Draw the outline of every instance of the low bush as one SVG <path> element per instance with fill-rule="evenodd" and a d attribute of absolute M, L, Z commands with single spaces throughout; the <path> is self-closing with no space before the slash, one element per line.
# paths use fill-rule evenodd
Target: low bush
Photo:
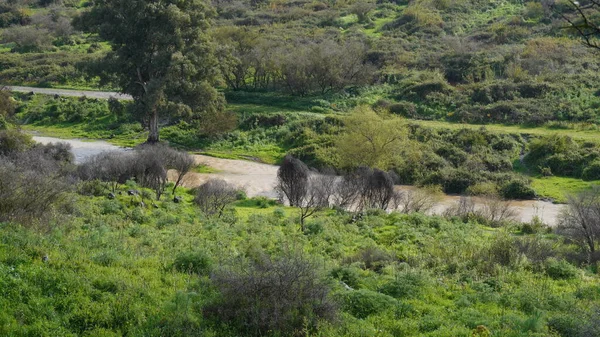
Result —
<path fill-rule="evenodd" d="M 212 261 L 210 257 L 203 251 L 199 250 L 184 252 L 178 254 L 173 262 L 173 266 L 177 271 L 185 273 L 191 273 L 199 275 L 208 275 L 211 270 L 212 266 Z"/>
<path fill-rule="evenodd" d="M 399 302 L 392 297 L 381 293 L 365 289 L 361 289 L 347 292 L 348 293 L 343 294 L 344 310 L 358 318 L 366 318 L 371 315 L 377 314 L 396 309 Z"/>

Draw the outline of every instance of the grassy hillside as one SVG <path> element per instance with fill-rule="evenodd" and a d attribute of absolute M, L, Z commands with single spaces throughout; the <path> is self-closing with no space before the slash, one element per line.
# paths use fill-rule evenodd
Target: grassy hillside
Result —
<path fill-rule="evenodd" d="M 113 200 L 102 197 L 74 196 L 64 215 L 37 229 L 5 223 L 0 226 L 0 300 L 3 309 L 0 315 L 0 330 L 4 336 L 227 336 L 254 335 L 252 323 L 241 325 L 211 312 L 211 307 L 230 300 L 216 279 L 220 272 L 242 273 L 266 257 L 278 261 L 290 257 L 313 263 L 317 277 L 323 281 L 332 300 L 335 320 L 304 321 L 294 335 L 334 336 L 595 336 L 598 322 L 596 311 L 600 302 L 600 285 L 596 265 L 577 268 L 577 249 L 559 236 L 542 231 L 524 235 L 519 226 L 493 230 L 473 222 L 418 215 L 371 213 L 357 220 L 350 214 L 328 211 L 309 220 L 304 233 L 300 232 L 295 210 L 262 202 L 240 201 L 221 219 L 205 217 L 191 203 L 191 195 L 184 193 L 184 203 L 175 204 L 167 198 L 148 208 L 131 205 L 136 198 L 124 194 Z M 256 302 L 238 302 L 241 310 L 260 310 Z M 265 335 L 293 335 L 274 331 Z M 137 187 L 130 183 L 120 191 Z"/>

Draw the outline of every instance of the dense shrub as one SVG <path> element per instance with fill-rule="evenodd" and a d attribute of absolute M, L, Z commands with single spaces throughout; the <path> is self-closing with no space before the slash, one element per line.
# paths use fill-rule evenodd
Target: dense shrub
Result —
<path fill-rule="evenodd" d="M 546 261 L 545 270 L 547 275 L 554 279 L 572 279 L 578 276 L 579 272 L 576 268 L 567 262 L 563 260 L 550 259 Z"/>
<path fill-rule="evenodd" d="M 343 295 L 344 306 L 344 310 L 358 318 L 365 318 L 371 315 L 385 312 L 390 310 L 394 310 L 398 304 L 398 301 L 387 295 L 377 292 L 365 289 L 358 290 L 350 291 Z"/>
<path fill-rule="evenodd" d="M 321 279 L 316 265 L 302 255 L 294 254 L 278 258 L 263 257 L 246 265 L 235 268 L 217 270 L 211 277 L 213 283 L 220 293 L 220 299 L 206 308 L 206 315 L 229 323 L 245 335 L 258 336 L 270 333 L 279 333 L 287 335 L 295 335 L 307 328 L 313 329 L 319 320 L 332 320 L 336 315 L 336 306 L 329 298 L 329 288 Z"/>
<path fill-rule="evenodd" d="M 204 251 L 198 250 L 194 250 L 196 251 L 183 252 L 177 255 L 173 263 L 173 267 L 177 270 L 181 272 L 188 273 L 192 273 L 200 275 L 206 275 L 210 272 L 212 265 L 212 261 L 208 255 Z"/>

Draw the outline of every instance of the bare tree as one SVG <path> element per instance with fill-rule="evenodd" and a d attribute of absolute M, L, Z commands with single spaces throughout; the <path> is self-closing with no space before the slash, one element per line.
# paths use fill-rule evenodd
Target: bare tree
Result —
<path fill-rule="evenodd" d="M 515 210 L 512 206 L 510 201 L 503 200 L 497 196 L 493 195 L 489 195 L 482 198 L 482 204 L 479 210 L 477 211 L 479 215 L 485 219 L 493 225 L 496 224 L 500 224 L 507 221 L 511 221 L 515 220 L 517 214 Z"/>
<path fill-rule="evenodd" d="M 335 186 L 335 176 L 314 172 L 316 173 L 311 173 L 307 181 L 306 193 L 301 198 L 297 206 L 300 210 L 300 220 L 301 230 L 305 231 L 305 220 L 312 215 L 321 210 L 330 206 L 331 199 L 333 195 Z"/>
<path fill-rule="evenodd" d="M 600 186 L 595 186 L 590 190 L 584 191 L 576 195 L 573 195 L 568 198 L 568 205 L 561 215 L 559 225 L 559 229 L 566 235 L 580 242 L 591 253 L 596 252 L 597 243 L 600 237 Z"/>
<path fill-rule="evenodd" d="M 600 40 L 598 39 L 600 36 L 600 23 L 598 20 L 598 14 L 600 10 L 600 1 L 596 0 L 587 0 L 585 5 L 581 5 L 579 1 L 568 0 L 569 7 L 570 11 L 558 9 L 556 5 L 553 6 L 555 10 L 569 25 L 567 28 L 574 30 L 583 40 L 584 45 L 595 49 L 600 50 Z"/>
<path fill-rule="evenodd" d="M 391 176 L 387 172 L 377 169 L 373 169 L 367 177 L 362 180 L 366 183 L 363 188 L 363 203 L 369 208 L 376 208 L 386 210 L 388 209 L 394 197 L 394 182 Z"/>
<path fill-rule="evenodd" d="M 360 175 L 356 174 L 356 172 L 352 172 L 342 176 L 336 184 L 334 198 L 334 204 L 338 207 L 348 210 L 354 208 L 358 206 L 362 190 L 364 185 Z"/>
<path fill-rule="evenodd" d="M 179 151 L 175 151 L 169 155 L 169 160 L 168 167 L 177 171 L 177 175 L 173 189 L 172 193 L 175 194 L 177 187 L 182 183 L 183 179 L 188 172 L 194 167 L 195 163 L 194 157 L 186 152 Z"/>
<path fill-rule="evenodd" d="M 430 210 L 434 207 L 436 203 L 439 199 L 440 193 L 439 188 L 431 187 L 426 188 L 421 188 L 404 191 L 401 196 L 400 203 L 403 213 L 420 212 L 426 212 Z"/>
<path fill-rule="evenodd" d="M 235 201 L 238 193 L 238 189 L 225 181 L 220 179 L 214 179 L 208 181 L 196 189 L 196 195 L 194 202 L 199 206 L 203 213 L 210 216 L 216 215 L 221 217 L 226 207 L 230 204 Z"/>
<path fill-rule="evenodd" d="M 300 206 L 307 195 L 309 171 L 308 167 L 301 161 L 289 155 L 287 155 L 279 169 L 277 175 L 277 181 L 276 190 L 279 194 L 280 200 L 287 200 L 291 206 Z"/>
<path fill-rule="evenodd" d="M 461 196 L 458 202 L 453 205 L 449 207 L 444 211 L 443 216 L 448 217 L 459 217 L 463 219 L 475 214 L 475 204 L 472 197 L 468 196 Z"/>
<path fill-rule="evenodd" d="M 50 144 L 35 146 L 27 150 L 18 152 L 11 152 L 9 156 L 0 157 L 0 221 L 7 221 L 16 220 L 25 225 L 29 225 L 31 221 L 49 217 L 52 209 L 63 201 L 72 184 L 69 179 L 71 170 L 70 161 L 72 157 L 67 146 Z"/>

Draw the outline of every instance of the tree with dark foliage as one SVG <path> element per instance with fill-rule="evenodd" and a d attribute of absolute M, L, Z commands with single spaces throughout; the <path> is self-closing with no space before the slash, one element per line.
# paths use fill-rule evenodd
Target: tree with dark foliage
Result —
<path fill-rule="evenodd" d="M 289 155 L 287 155 L 279 169 L 277 175 L 277 184 L 276 189 L 281 200 L 287 200 L 291 206 L 300 206 L 307 193 L 308 187 L 309 169 L 303 162 Z"/>
<path fill-rule="evenodd" d="M 155 143 L 159 141 L 159 124 L 164 117 L 184 118 L 195 121 L 208 120 L 219 121 L 215 116 L 223 115 L 225 99 L 213 86 L 218 77 L 218 69 L 212 46 L 207 33 L 213 13 L 212 8 L 203 0 L 190 0 L 186 1 L 168 0 L 163 1 L 153 0 L 96 0 L 91 10 L 84 13 L 74 23 L 87 32 L 96 33 L 104 40 L 110 42 L 112 50 L 98 69 L 99 75 L 106 81 L 116 80 L 122 92 L 132 95 L 137 109 L 144 112 L 149 130 L 147 143 Z"/>

